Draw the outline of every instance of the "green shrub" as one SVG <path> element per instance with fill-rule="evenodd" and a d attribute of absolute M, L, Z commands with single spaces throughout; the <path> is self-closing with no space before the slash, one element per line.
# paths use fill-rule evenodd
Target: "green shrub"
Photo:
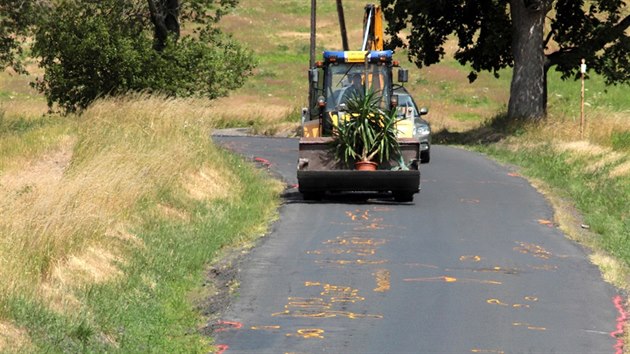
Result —
<path fill-rule="evenodd" d="M 145 19 L 130 15 L 139 13 L 136 7 L 140 6 L 138 2 L 115 0 L 97 1 L 67 1 L 55 7 L 39 26 L 35 36 L 33 55 L 40 58 L 40 66 L 46 70 L 43 78 L 38 78 L 34 84 L 46 97 L 50 108 L 55 104 L 67 112 L 84 109 L 98 97 L 122 94 L 131 91 L 159 92 L 168 96 L 204 96 L 210 99 L 226 95 L 228 91 L 242 86 L 254 66 L 252 54 L 228 36 L 210 28 L 192 36 L 169 40 L 161 51 L 155 51 L 152 29 Z"/>

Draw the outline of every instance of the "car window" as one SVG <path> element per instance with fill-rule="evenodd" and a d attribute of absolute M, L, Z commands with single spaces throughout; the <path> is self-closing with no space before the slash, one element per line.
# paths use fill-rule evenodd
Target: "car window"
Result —
<path fill-rule="evenodd" d="M 399 115 L 405 115 L 405 111 L 406 113 L 410 107 L 411 108 L 413 113 L 413 117 L 418 116 L 418 112 L 412 100 L 410 95 L 406 94 L 398 94 L 398 108 Z"/>

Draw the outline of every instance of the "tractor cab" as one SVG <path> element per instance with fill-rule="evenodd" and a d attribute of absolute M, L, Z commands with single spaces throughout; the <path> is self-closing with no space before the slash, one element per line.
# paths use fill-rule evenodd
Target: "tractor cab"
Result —
<path fill-rule="evenodd" d="M 330 136 L 333 128 L 336 124 L 339 117 L 345 113 L 347 100 L 354 96 L 364 95 L 368 92 L 373 91 L 381 98 L 380 105 L 383 110 L 389 110 L 397 105 L 396 97 L 393 93 L 393 80 L 392 69 L 398 66 L 398 62 L 393 60 L 393 53 L 389 50 L 384 51 L 324 51 L 323 56 L 323 62 L 317 62 L 315 70 L 311 72 L 311 78 L 313 85 L 311 108 L 303 118 L 303 137 Z M 406 78 L 406 70 L 400 69 L 399 78 Z"/>

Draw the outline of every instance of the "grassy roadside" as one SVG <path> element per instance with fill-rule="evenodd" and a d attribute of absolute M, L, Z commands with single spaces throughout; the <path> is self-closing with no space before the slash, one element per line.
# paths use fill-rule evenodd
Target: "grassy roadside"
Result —
<path fill-rule="evenodd" d="M 0 148 L 3 152 L 0 173 L 0 293 L 0 352 L 208 352 L 210 342 L 198 332 L 204 320 L 192 305 L 191 294 L 201 288 L 209 264 L 222 247 L 254 238 L 264 233 L 264 226 L 275 214 L 281 186 L 238 158 L 218 149 L 208 141 L 208 133 L 217 122 L 207 102 L 170 100 L 159 97 L 137 96 L 98 102 L 81 117 L 37 116 L 4 113 L 0 126 Z M 36 147 L 38 141 L 44 141 L 43 147 Z"/>

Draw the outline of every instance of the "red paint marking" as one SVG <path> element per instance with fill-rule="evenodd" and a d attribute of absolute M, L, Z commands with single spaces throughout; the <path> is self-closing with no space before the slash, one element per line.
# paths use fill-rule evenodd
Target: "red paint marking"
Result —
<path fill-rule="evenodd" d="M 239 322 L 223 321 L 218 321 L 217 325 L 223 326 L 225 327 L 218 328 L 213 331 L 216 332 L 221 332 L 226 331 L 232 329 L 241 329 L 243 326 L 243 324 Z"/>
<path fill-rule="evenodd" d="M 267 167 L 271 166 L 271 162 L 270 164 L 269 160 L 260 157 L 256 157 L 255 156 L 254 161 L 258 162 Z"/>
<path fill-rule="evenodd" d="M 513 177 L 519 177 L 521 176 L 517 173 L 515 173 L 511 172 L 513 173 L 508 173 L 508 176 Z"/>
<path fill-rule="evenodd" d="M 229 349 L 229 346 L 224 344 L 218 344 L 220 345 L 216 345 L 217 349 L 216 353 L 214 354 L 222 354 Z"/>
<path fill-rule="evenodd" d="M 615 306 L 619 313 L 619 315 L 617 318 L 617 323 L 616 330 L 610 333 L 611 337 L 616 338 L 617 341 L 614 347 L 616 351 L 614 352 L 617 354 L 623 354 L 624 344 L 624 330 L 626 322 L 628 318 L 627 313 L 624 308 L 622 302 L 623 301 L 622 297 L 618 295 L 612 300 Z"/>
<path fill-rule="evenodd" d="M 295 189 L 299 188 L 299 185 L 297 184 L 292 184 L 291 183 L 290 188 L 294 188 Z"/>

